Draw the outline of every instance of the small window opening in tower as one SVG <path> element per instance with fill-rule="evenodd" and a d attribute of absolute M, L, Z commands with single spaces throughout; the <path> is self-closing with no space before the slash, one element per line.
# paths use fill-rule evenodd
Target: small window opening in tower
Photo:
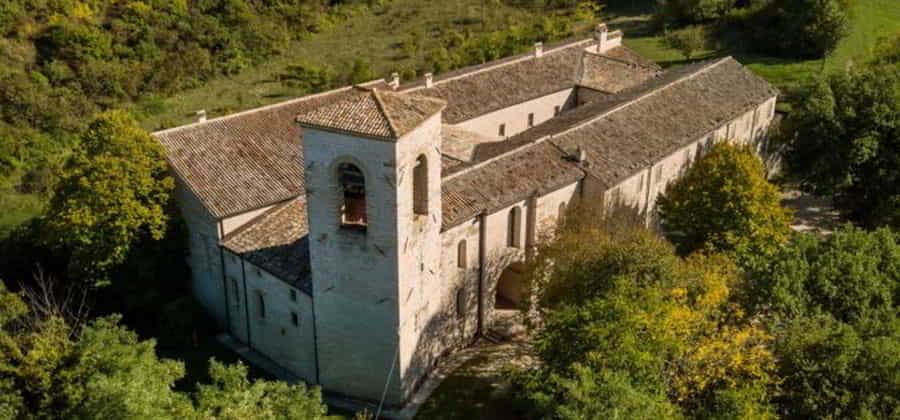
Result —
<path fill-rule="evenodd" d="M 534 113 L 529 113 L 528 116 L 528 127 L 530 128 L 534 126 Z"/>
<path fill-rule="evenodd" d="M 505 137 L 506 135 L 506 128 L 505 124 L 500 124 L 499 127 L 498 131 L 498 135 L 501 137 Z"/>
<path fill-rule="evenodd" d="M 338 179 L 341 186 L 343 197 L 343 201 L 340 209 L 341 217 L 341 226 L 347 228 L 365 230 L 367 226 L 367 209 L 365 179 L 361 170 L 355 165 L 348 163 L 341 163 L 338 168 Z"/>
<path fill-rule="evenodd" d="M 423 154 L 417 158 L 413 172 L 413 209 L 415 214 L 422 215 L 428 215 L 428 163 L 426 158 Z"/>

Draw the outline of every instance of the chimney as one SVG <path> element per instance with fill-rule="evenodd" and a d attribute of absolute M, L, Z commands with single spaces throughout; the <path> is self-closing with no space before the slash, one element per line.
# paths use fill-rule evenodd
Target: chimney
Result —
<path fill-rule="evenodd" d="M 608 29 L 607 25 L 605 23 L 601 23 L 597 25 L 594 33 L 594 37 L 597 43 L 597 52 L 602 52 L 604 49 L 604 45 L 607 41 Z"/>
<path fill-rule="evenodd" d="M 195 113 L 195 114 L 197 117 L 197 122 L 203 122 L 207 120 L 207 115 L 205 110 L 200 110 Z"/>
<path fill-rule="evenodd" d="M 427 88 L 431 88 L 433 85 L 433 76 L 431 72 L 425 74 L 425 87 Z"/>
<path fill-rule="evenodd" d="M 389 84 L 391 88 L 395 90 L 399 88 L 400 82 L 400 76 L 398 72 L 393 72 L 391 75 L 391 80 Z"/>
<path fill-rule="evenodd" d="M 542 56 L 543 54 L 543 43 L 541 42 L 536 42 L 534 45 L 534 56 L 537 58 Z"/>

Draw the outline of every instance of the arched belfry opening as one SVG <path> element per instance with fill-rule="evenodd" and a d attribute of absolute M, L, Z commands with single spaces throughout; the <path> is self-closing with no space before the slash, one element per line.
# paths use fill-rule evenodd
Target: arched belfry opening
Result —
<path fill-rule="evenodd" d="M 428 196 L 428 163 L 425 155 L 419 155 L 415 162 L 415 166 L 413 170 L 413 209 L 415 214 L 420 215 L 427 215 L 429 211 Z"/>
<path fill-rule="evenodd" d="M 365 230 L 367 226 L 367 208 L 365 178 L 363 173 L 358 166 L 351 163 L 341 163 L 337 169 L 337 176 L 341 187 L 342 199 L 340 210 L 340 214 L 341 226 L 345 228 Z"/>

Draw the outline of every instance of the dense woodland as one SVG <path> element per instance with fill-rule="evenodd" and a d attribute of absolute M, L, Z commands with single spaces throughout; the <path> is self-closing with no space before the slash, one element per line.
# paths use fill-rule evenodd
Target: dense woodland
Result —
<path fill-rule="evenodd" d="M 832 199 L 849 225 L 826 238 L 790 231 L 791 214 L 779 203 L 780 186 L 767 181 L 764 165 L 746 149 L 719 145 L 667 191 L 660 203 L 660 233 L 635 226 L 624 212 L 608 222 L 570 223 L 534 263 L 534 283 L 544 322 L 535 326 L 538 369 L 511 374 L 520 415 L 538 418 L 809 418 L 895 418 L 900 416 L 900 317 L 900 237 L 900 35 L 881 40 L 871 56 L 785 92 L 791 105 L 771 143 L 785 154 L 783 180 Z M 284 54 L 293 42 L 350 22 L 358 13 L 390 13 L 390 1 L 250 0 L 10 0 L 0 4 L 0 198 L 24 194 L 40 200 L 39 213 L 0 228 L 0 418 L 318 418 L 326 415 L 317 390 L 259 379 L 213 342 L 214 329 L 189 298 L 183 228 L 172 199 L 173 180 L 166 167 L 163 152 L 139 121 L 149 98 L 165 97 L 250 70 Z M 397 64 L 358 59 L 338 65 L 299 63 L 278 74 L 277 83 L 306 93 L 383 76 L 384 70 L 399 71 L 407 79 L 431 70 L 438 73 L 524 51 L 536 40 L 551 41 L 582 33 L 612 3 L 568 0 L 491 0 L 464 21 L 428 33 L 412 32 L 395 45 Z M 691 61 L 705 51 L 743 44 L 778 57 L 827 57 L 849 30 L 846 0 L 663 0 L 656 6 L 651 23 L 662 43 Z M 486 25 L 491 7 L 524 9 L 526 16 Z M 587 206 L 569 220 L 599 220 Z"/>

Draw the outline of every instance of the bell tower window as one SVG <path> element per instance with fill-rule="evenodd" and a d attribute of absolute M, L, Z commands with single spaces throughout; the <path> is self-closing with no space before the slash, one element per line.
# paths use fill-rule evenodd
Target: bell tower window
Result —
<path fill-rule="evenodd" d="M 413 209 L 415 214 L 420 215 L 428 215 L 428 165 L 426 157 L 424 155 L 420 155 L 417 159 L 413 171 Z"/>
<path fill-rule="evenodd" d="M 361 170 L 355 165 L 348 163 L 343 163 L 338 166 L 338 178 L 342 192 L 342 201 L 340 209 L 341 219 L 341 227 L 352 229 L 365 230 L 367 225 L 367 211 L 365 178 Z"/>

